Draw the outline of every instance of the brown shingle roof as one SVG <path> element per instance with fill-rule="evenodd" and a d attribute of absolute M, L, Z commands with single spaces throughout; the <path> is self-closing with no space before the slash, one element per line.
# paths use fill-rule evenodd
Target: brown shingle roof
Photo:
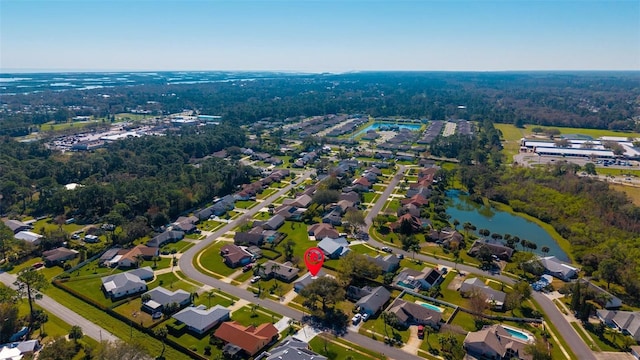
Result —
<path fill-rule="evenodd" d="M 219 328 L 215 331 L 214 336 L 224 341 L 232 344 L 241 348 L 250 355 L 253 356 L 278 336 L 278 330 L 270 323 L 261 324 L 257 327 L 252 326 L 246 327 L 235 321 L 221 323 Z"/>

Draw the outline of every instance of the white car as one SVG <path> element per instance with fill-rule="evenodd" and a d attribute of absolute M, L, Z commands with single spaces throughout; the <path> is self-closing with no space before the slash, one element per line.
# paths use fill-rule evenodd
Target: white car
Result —
<path fill-rule="evenodd" d="M 369 316 L 369 314 L 368 313 L 364 313 L 363 315 L 362 313 L 362 321 L 365 322 L 368 320 Z"/>
<path fill-rule="evenodd" d="M 253 283 L 259 282 L 258 281 L 262 278 L 259 276 L 253 276 L 255 277 L 251 278 L 250 282 Z"/>
<path fill-rule="evenodd" d="M 352 319 L 352 323 L 355 325 L 357 325 L 360 321 L 362 318 L 361 314 L 356 314 Z"/>

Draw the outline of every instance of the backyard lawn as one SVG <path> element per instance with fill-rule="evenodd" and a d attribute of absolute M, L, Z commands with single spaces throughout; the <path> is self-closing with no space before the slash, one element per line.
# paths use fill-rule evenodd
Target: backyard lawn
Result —
<path fill-rule="evenodd" d="M 101 289 L 102 284 L 100 277 L 70 281 L 68 281 L 62 284 L 78 293 L 83 295 L 95 301 L 96 302 L 108 307 L 113 303 L 110 298 L 105 295 Z"/>

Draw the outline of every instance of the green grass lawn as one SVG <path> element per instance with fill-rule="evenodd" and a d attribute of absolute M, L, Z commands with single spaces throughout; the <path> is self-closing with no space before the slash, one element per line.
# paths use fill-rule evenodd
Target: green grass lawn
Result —
<path fill-rule="evenodd" d="M 396 199 L 392 199 L 386 201 L 382 211 L 385 212 L 389 212 L 395 214 L 400 207 L 401 206 L 400 201 L 401 200 Z"/>
<path fill-rule="evenodd" d="M 279 191 L 279 189 L 267 188 L 269 189 L 264 190 L 262 193 L 257 195 L 256 198 L 259 199 L 263 199 L 267 198 L 272 195 Z"/>
<path fill-rule="evenodd" d="M 240 200 L 235 202 L 235 206 L 238 208 L 243 209 L 249 209 L 257 205 L 259 203 L 258 202 L 251 200 Z"/>
<path fill-rule="evenodd" d="M 386 333 L 385 330 L 385 324 L 382 318 L 378 317 L 379 318 L 371 318 L 366 322 L 362 324 L 359 330 L 359 333 L 370 337 L 373 335 L 367 331 L 372 331 L 382 337 L 386 336 L 390 338 L 401 338 L 404 344 L 408 341 L 410 336 L 410 331 L 407 329 L 404 330 L 396 329 L 390 326 L 386 325 Z"/>
<path fill-rule="evenodd" d="M 328 337 L 320 336 L 315 336 L 309 343 L 311 350 L 326 357 L 330 360 L 343 360 L 350 356 L 355 359 L 387 359 L 383 355 L 375 353 L 351 343 L 337 339 L 328 339 Z"/>
<path fill-rule="evenodd" d="M 72 281 L 66 281 L 63 285 L 89 298 L 98 303 L 108 307 L 113 303 L 110 298 L 105 296 L 105 295 L 101 289 L 102 284 L 100 276 L 94 278 L 84 279 Z"/>
<path fill-rule="evenodd" d="M 379 196 L 379 194 L 372 192 L 368 192 L 363 194 L 363 202 L 366 203 L 372 203 L 376 201 Z"/>
<path fill-rule="evenodd" d="M 115 308 L 114 307 L 114 311 L 126 317 L 131 321 L 141 325 L 145 327 L 148 327 L 156 323 L 162 322 L 164 320 L 163 318 L 157 319 L 152 319 L 151 315 L 141 310 L 142 303 L 141 302 L 141 297 L 136 297 Z"/>
<path fill-rule="evenodd" d="M 166 250 L 170 252 L 175 249 L 177 253 L 182 253 L 189 249 L 191 247 L 195 245 L 195 243 L 188 241 L 183 239 L 175 243 L 171 243 L 166 245 L 162 247 L 162 251 Z M 195 236 L 195 239 L 200 239 L 198 238 L 202 235 L 196 234 L 189 234 Z"/>
<path fill-rule="evenodd" d="M 36 257 L 24 262 L 16 266 L 8 272 L 12 274 L 16 274 L 24 269 L 32 266 L 36 263 L 43 262 L 42 258 Z M 62 268 L 58 266 L 53 266 L 51 267 L 43 267 L 38 270 L 40 272 L 50 281 L 54 276 L 58 275 L 63 272 Z"/>
<path fill-rule="evenodd" d="M 47 289 L 44 292 L 65 306 L 81 314 L 90 321 L 100 326 L 121 339 L 134 339 L 140 342 L 147 352 L 154 355 L 160 354 L 162 347 L 161 342 L 135 329 L 131 330 L 128 325 L 110 316 L 101 310 L 90 305 L 58 288 L 52 286 Z M 168 346 L 164 354 L 167 359 L 186 360 L 190 358 L 188 356 Z"/>
<path fill-rule="evenodd" d="M 207 292 L 201 293 L 195 300 L 195 305 L 203 305 L 209 308 L 216 305 L 220 305 L 225 307 L 229 307 L 237 301 L 237 298 L 234 297 L 225 293 L 220 292 L 216 290 L 213 290 L 213 296 L 209 297 Z"/>
<path fill-rule="evenodd" d="M 265 313 L 258 305 L 252 310 L 252 306 L 245 306 L 235 311 L 231 315 L 231 319 L 240 323 L 245 326 L 249 326 L 252 325 L 257 326 L 264 323 L 275 323 L 281 318 L 274 315 Z"/>
<path fill-rule="evenodd" d="M 156 287 L 161 286 L 172 291 L 177 289 L 181 289 L 191 293 L 192 292 L 196 292 L 198 289 L 198 287 L 179 279 L 175 274 L 171 273 L 164 273 L 166 274 L 157 275 L 155 280 L 147 284 L 148 288 L 152 289 Z"/>
<path fill-rule="evenodd" d="M 260 284 L 262 291 L 260 297 L 263 298 L 270 296 L 279 297 L 283 296 L 289 292 L 293 287 L 293 282 L 289 283 L 286 283 L 280 280 L 272 279 L 266 281 L 262 280 L 255 284 L 251 284 L 250 289 L 257 291 L 258 284 Z"/>
<path fill-rule="evenodd" d="M 201 355 L 206 356 L 212 359 L 222 359 L 222 350 L 213 345 L 209 345 L 209 341 L 210 337 L 206 335 L 201 338 L 196 337 L 189 333 L 190 332 L 185 332 L 179 337 L 169 334 L 168 338 Z M 211 355 L 204 355 L 204 349 L 207 345 L 211 347 Z M 168 356 L 166 359 L 170 359 Z"/>
<path fill-rule="evenodd" d="M 608 167 L 599 167 L 596 169 L 596 173 L 600 175 L 623 176 L 637 177 L 640 176 L 640 170 L 636 168 L 631 168 L 633 167 L 622 169 L 616 169 Z"/>
<path fill-rule="evenodd" d="M 223 276 L 227 276 L 232 274 L 239 269 L 234 269 L 230 268 L 223 262 L 223 258 L 220 254 L 220 248 L 228 242 L 220 241 L 211 245 L 205 250 L 201 253 L 200 258 L 200 262 L 198 265 L 197 262 L 198 257 L 194 257 L 194 262 L 199 268 L 203 268 L 210 271 Z"/>
<path fill-rule="evenodd" d="M 273 216 L 267 212 L 259 211 L 261 212 L 256 213 L 253 218 L 257 220 L 267 220 Z"/>
<path fill-rule="evenodd" d="M 227 224 L 225 223 L 212 220 L 207 220 L 203 222 L 200 222 L 197 226 L 197 228 L 203 231 L 214 231 L 220 228 L 225 225 Z"/>
<path fill-rule="evenodd" d="M 310 247 L 316 246 L 316 242 L 310 241 L 308 236 L 306 224 L 298 222 L 286 221 L 285 222 L 277 231 L 278 231 L 287 235 L 284 240 L 279 243 L 275 249 L 281 253 L 284 253 L 284 245 L 288 240 L 292 240 L 295 242 L 294 251 L 294 257 L 298 257 L 302 260 L 306 250 Z"/>
<path fill-rule="evenodd" d="M 425 330 L 425 337 L 420 346 L 420 349 L 428 353 L 432 349 L 436 350 L 442 354 L 442 348 L 438 340 L 439 337 L 448 335 L 443 332 L 431 333 L 427 338 L 427 333 Z M 466 336 L 462 334 L 452 333 L 457 340 L 458 340 L 458 344 L 462 344 Z"/>
<path fill-rule="evenodd" d="M 43 234 L 46 232 L 56 231 L 60 228 L 59 225 L 53 222 L 53 219 L 49 218 L 39 220 L 33 223 L 33 229 L 38 233 Z M 61 229 L 68 233 L 72 233 L 80 230 L 89 225 L 81 225 L 75 223 L 71 224 L 62 224 Z"/>
<path fill-rule="evenodd" d="M 167 268 L 171 267 L 172 263 L 172 259 L 170 258 L 161 257 L 158 261 L 155 262 L 155 267 L 154 265 L 154 261 L 150 260 L 144 260 L 141 265 L 140 267 L 146 267 L 146 266 L 150 267 L 154 270 L 158 270 Z"/>

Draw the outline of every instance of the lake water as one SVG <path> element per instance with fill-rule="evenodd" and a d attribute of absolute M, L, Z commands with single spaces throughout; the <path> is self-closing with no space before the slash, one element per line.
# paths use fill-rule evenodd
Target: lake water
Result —
<path fill-rule="evenodd" d="M 547 246 L 550 250 L 548 255 L 554 255 L 559 259 L 565 261 L 569 261 L 567 254 L 563 251 L 551 236 L 541 227 L 535 223 L 515 215 L 469 201 L 466 193 L 455 190 L 448 190 L 447 195 L 450 200 L 450 204 L 447 210 L 447 214 L 451 216 L 450 221 L 456 219 L 462 224 L 468 221 L 478 229 L 488 229 L 493 233 L 497 233 L 502 235 L 508 234 L 537 243 L 537 249 L 533 251 L 540 255 L 544 255 L 541 251 L 542 246 Z M 517 245 L 516 250 L 522 250 L 521 246 Z"/>
<path fill-rule="evenodd" d="M 363 134 L 370 130 L 376 130 L 382 127 L 391 126 L 401 129 L 408 129 L 414 131 L 416 131 L 420 129 L 422 125 L 420 124 L 410 124 L 400 123 L 380 122 L 376 122 L 355 134 L 353 135 L 355 136 L 359 136 L 357 135 Z"/>

